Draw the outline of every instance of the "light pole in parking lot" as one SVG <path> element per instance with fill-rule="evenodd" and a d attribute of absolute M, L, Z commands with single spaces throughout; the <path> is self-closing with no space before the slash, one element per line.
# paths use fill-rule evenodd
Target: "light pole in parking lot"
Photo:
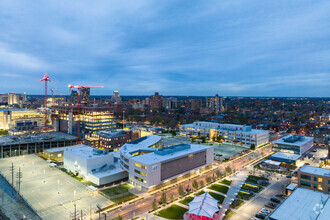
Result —
<path fill-rule="evenodd" d="M 58 195 L 60 193 L 59 190 L 59 184 L 60 180 L 58 178 Z"/>

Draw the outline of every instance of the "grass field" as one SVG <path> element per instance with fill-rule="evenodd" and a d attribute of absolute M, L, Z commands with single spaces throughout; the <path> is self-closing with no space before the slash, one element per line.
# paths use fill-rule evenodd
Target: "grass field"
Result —
<path fill-rule="evenodd" d="M 224 196 L 217 194 L 213 192 L 209 192 L 209 193 L 214 199 L 218 200 L 220 204 L 222 204 L 225 198 Z"/>
<path fill-rule="evenodd" d="M 189 203 L 195 198 L 190 196 L 188 197 L 183 200 L 179 201 L 181 204 L 188 205 L 188 203 Z"/>
<path fill-rule="evenodd" d="M 99 191 L 108 197 L 114 202 L 116 203 L 120 203 L 128 201 L 138 197 L 127 190 L 131 187 L 127 184 L 123 184 L 125 185 L 121 185 L 114 187 Z"/>
<path fill-rule="evenodd" d="M 168 219 L 183 219 L 183 216 L 186 211 L 188 211 L 188 210 L 180 206 L 173 204 L 175 205 L 173 205 L 166 209 L 159 211 L 159 216 Z"/>
<path fill-rule="evenodd" d="M 231 204 L 230 207 L 234 209 L 236 209 L 243 204 L 244 204 L 244 201 L 239 199 L 235 199 Z"/>
<path fill-rule="evenodd" d="M 245 200 L 248 200 L 252 198 L 254 194 L 252 193 L 248 194 L 242 193 L 244 192 L 239 191 L 237 195 L 237 198 Z"/>
<path fill-rule="evenodd" d="M 221 183 L 227 185 L 229 185 L 230 186 L 232 182 L 232 180 L 229 180 L 225 179 L 220 182 Z"/>
<path fill-rule="evenodd" d="M 198 196 L 204 194 L 206 192 L 203 190 L 199 192 L 194 194 L 196 196 Z"/>
<path fill-rule="evenodd" d="M 207 188 L 209 189 L 220 192 L 225 194 L 227 193 L 229 188 L 226 186 L 215 184 Z"/>

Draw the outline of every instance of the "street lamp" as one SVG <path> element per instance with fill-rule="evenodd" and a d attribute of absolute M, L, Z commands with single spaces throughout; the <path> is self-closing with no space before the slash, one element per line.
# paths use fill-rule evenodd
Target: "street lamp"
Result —
<path fill-rule="evenodd" d="M 60 193 L 59 190 L 59 184 L 60 180 L 58 178 L 58 195 Z"/>

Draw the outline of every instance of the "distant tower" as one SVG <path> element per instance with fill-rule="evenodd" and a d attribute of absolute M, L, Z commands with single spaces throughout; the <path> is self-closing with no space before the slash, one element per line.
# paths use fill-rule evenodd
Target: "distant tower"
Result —
<path fill-rule="evenodd" d="M 117 104 L 121 103 L 122 101 L 121 97 L 120 96 L 118 91 L 117 90 L 113 92 L 113 96 L 111 97 L 110 102 Z"/>
<path fill-rule="evenodd" d="M 89 104 L 90 102 L 90 88 L 83 88 L 79 91 L 81 92 L 80 96 L 81 100 L 80 99 L 81 103 L 82 104 Z"/>

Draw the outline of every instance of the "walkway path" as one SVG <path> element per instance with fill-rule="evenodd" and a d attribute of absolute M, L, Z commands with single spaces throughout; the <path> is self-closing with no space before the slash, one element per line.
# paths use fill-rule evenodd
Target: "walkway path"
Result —
<path fill-rule="evenodd" d="M 232 202 L 236 197 L 236 195 L 241 188 L 242 185 L 246 179 L 248 175 L 248 172 L 244 171 L 240 171 L 237 176 L 233 176 L 231 179 L 233 180 L 232 184 L 227 193 L 227 196 L 224 201 L 222 205 L 222 207 L 220 211 L 220 216 L 224 216 L 223 215 L 229 207 Z"/>

